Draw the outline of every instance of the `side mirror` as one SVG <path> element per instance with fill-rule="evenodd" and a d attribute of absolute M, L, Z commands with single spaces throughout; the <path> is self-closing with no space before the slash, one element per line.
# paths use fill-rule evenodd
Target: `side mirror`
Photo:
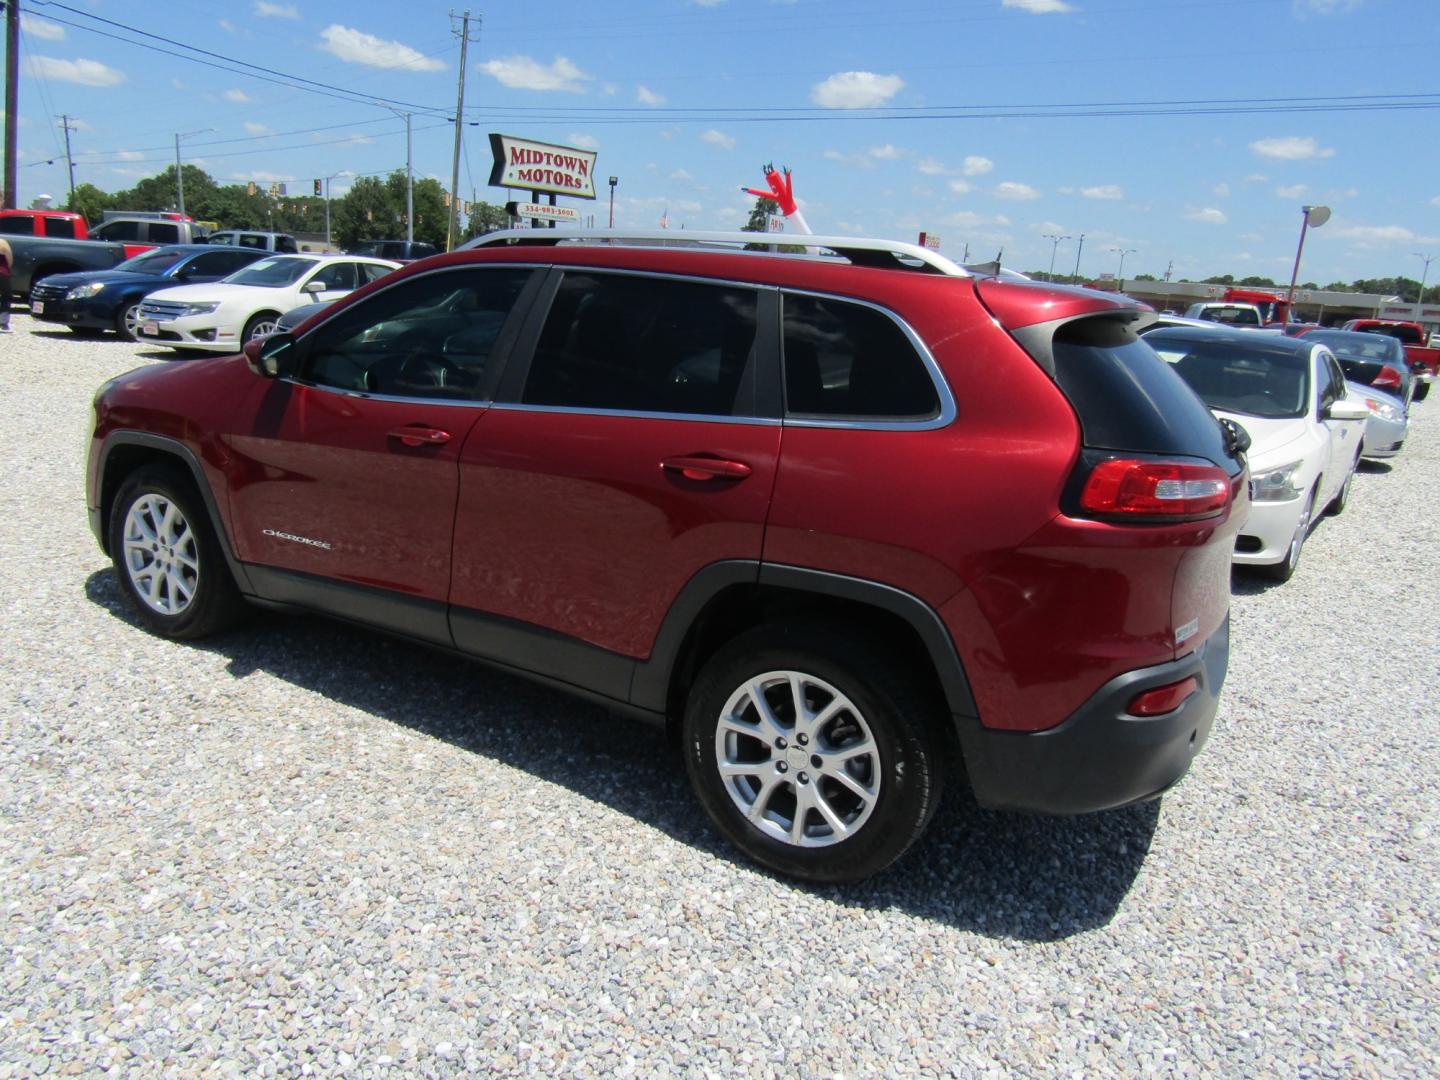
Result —
<path fill-rule="evenodd" d="M 322 282 L 317 280 L 313 280 L 306 283 L 302 288 L 302 292 L 313 295 L 317 295 L 327 290 L 327 286 Z"/>
<path fill-rule="evenodd" d="M 1343 421 L 1354 421 L 1367 420 L 1369 416 L 1369 411 L 1368 407 L 1360 403 L 1342 399 L 1334 402 L 1321 412 L 1325 418 Z"/>
<path fill-rule="evenodd" d="M 1252 444 L 1252 439 L 1248 432 L 1242 425 L 1231 419 L 1223 418 L 1218 421 L 1226 433 L 1227 444 L 1235 454 L 1242 454 L 1247 453 Z"/>
<path fill-rule="evenodd" d="M 295 371 L 295 339 L 289 331 L 281 331 L 263 338 L 252 340 L 244 344 L 243 351 L 250 369 L 261 377 L 272 379 L 287 377 Z"/>

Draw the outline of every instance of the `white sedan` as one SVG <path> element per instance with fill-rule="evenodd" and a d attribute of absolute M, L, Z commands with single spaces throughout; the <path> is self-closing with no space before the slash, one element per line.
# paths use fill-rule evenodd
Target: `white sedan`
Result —
<path fill-rule="evenodd" d="M 1220 418 L 1234 421 L 1248 432 L 1252 491 L 1251 512 L 1237 539 L 1234 562 L 1262 567 L 1279 581 L 1288 580 L 1297 567 L 1304 542 L 1319 513 L 1343 511 L 1363 445 L 1366 421 L 1371 412 L 1356 395 L 1350 395 L 1341 365 L 1327 347 L 1298 338 L 1222 329 L 1175 328 L 1147 332 L 1143 340 L 1165 359 Z"/>
<path fill-rule="evenodd" d="M 181 286 L 160 290 L 147 296 L 140 306 L 138 327 L 140 340 L 151 340 L 180 349 L 237 352 L 245 342 L 272 333 L 279 317 L 299 305 L 337 299 L 399 267 L 394 261 L 352 256 L 281 255 L 259 260 L 219 282 Z"/>

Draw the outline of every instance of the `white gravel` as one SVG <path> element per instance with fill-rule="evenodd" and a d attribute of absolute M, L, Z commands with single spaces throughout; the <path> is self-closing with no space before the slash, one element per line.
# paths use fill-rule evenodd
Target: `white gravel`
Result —
<path fill-rule="evenodd" d="M 768 876 L 735 859 L 706 825 L 660 735 L 579 702 L 435 653 L 325 621 L 262 615 L 241 631 L 199 647 L 166 643 L 135 627 L 85 523 L 80 446 L 91 392 L 105 378 L 163 355 L 110 339 L 79 339 L 20 318 L 0 344 L 0 579 L 4 638 L 0 680 L 0 1078 L 113 1070 L 144 1075 L 666 1075 L 684 1070 L 749 1077 L 951 1075 L 1412 1076 L 1435 1073 L 1440 1056 L 1436 690 L 1440 634 L 1440 398 L 1417 406 L 1410 444 L 1392 468 L 1359 476 L 1348 512 L 1318 526 L 1295 580 L 1280 588 L 1236 579 L 1231 670 L 1216 731 L 1186 782 L 1162 803 L 1069 821 L 983 813 L 953 798 L 918 849 L 889 873 L 859 888 L 810 890 Z"/>

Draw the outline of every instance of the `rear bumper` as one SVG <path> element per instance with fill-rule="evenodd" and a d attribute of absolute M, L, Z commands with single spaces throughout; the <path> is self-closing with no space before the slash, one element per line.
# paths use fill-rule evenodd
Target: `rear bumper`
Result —
<path fill-rule="evenodd" d="M 991 808 L 1068 815 L 1119 807 L 1157 797 L 1179 782 L 1209 735 L 1227 668 L 1229 646 L 1228 617 L 1221 627 L 1192 653 L 1173 662 L 1128 672 L 1109 681 L 1064 722 L 1054 728 L 1032 733 L 1002 731 L 983 727 L 974 718 L 955 718 L 972 790 L 980 805 Z M 1137 693 L 1185 679 L 1194 675 L 1200 687 L 1178 708 L 1164 715 L 1142 718 L 1129 715 L 1125 709 Z"/>

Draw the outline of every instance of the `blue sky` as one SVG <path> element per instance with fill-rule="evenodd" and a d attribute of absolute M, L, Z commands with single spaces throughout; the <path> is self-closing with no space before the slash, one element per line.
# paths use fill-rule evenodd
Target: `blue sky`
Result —
<path fill-rule="evenodd" d="M 484 12 L 469 55 L 461 194 L 503 202 L 503 190 L 488 189 L 490 130 L 597 149 L 601 200 L 580 207 L 606 220 L 605 175 L 617 175 L 616 224 L 653 228 L 667 209 L 671 228 L 735 228 L 743 223 L 764 162 L 788 165 L 812 229 L 913 240 L 920 229 L 940 234 L 945 253 L 990 259 L 1003 246 L 1007 266 L 1072 270 L 1083 232 L 1082 275 L 1116 272 L 1125 249 L 1125 272 L 1197 278 L 1227 272 L 1288 279 L 1304 204 L 1329 204 L 1335 216 L 1308 238 L 1301 278 L 1326 281 L 1422 272 L 1421 254 L 1440 254 L 1440 95 L 1434 59 L 1440 52 L 1440 3 L 1430 0 L 647 0 L 602 4 L 554 1 Z M 189 0 L 184 4 L 110 0 L 23 1 L 20 187 L 22 201 L 67 190 L 58 115 L 75 117 L 76 178 L 113 191 L 167 166 L 179 131 L 186 157 L 224 182 L 288 180 L 306 194 L 313 176 L 386 172 L 405 163 L 404 123 L 371 98 L 414 109 L 416 173 L 449 179 L 459 47 L 446 4 L 300 0 Z M 280 76 L 199 65 L 187 47 L 205 48 L 222 68 L 262 64 Z M 172 39 L 150 50 L 114 22 Z M 1140 115 L 1083 116 L 1131 104 Z"/>

